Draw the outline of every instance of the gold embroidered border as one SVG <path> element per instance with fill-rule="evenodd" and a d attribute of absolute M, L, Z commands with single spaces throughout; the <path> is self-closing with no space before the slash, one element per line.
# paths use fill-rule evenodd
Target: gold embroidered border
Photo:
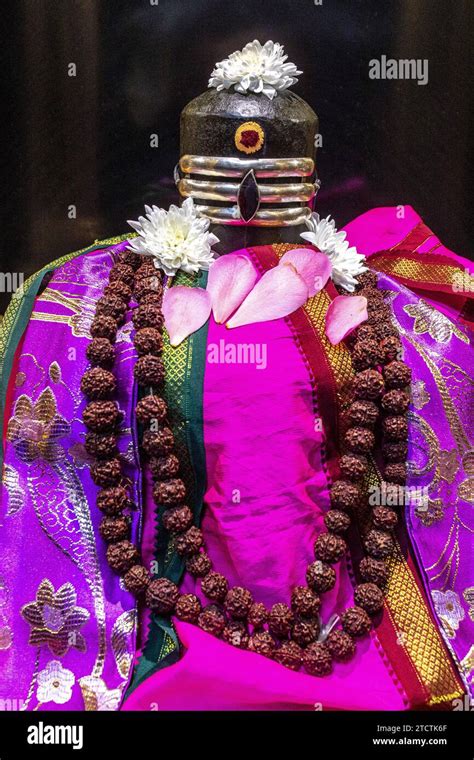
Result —
<path fill-rule="evenodd" d="M 411 280 L 415 282 L 438 285 L 443 285 L 452 287 L 459 286 L 459 276 L 468 277 L 459 266 L 444 264 L 430 264 L 421 262 L 395 255 L 377 257 L 374 261 L 374 266 L 377 270 L 389 275 Z M 471 281 L 474 280 L 471 276 Z"/>

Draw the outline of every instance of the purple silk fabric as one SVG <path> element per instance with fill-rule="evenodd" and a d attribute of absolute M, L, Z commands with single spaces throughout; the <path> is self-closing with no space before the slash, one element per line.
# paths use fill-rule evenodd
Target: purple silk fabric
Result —
<path fill-rule="evenodd" d="M 204 389 L 204 439 L 206 451 L 207 487 L 202 525 L 206 545 L 215 569 L 227 577 L 231 585 L 242 585 L 250 589 L 255 599 L 269 606 L 278 601 L 289 602 L 292 586 L 305 583 L 305 569 L 314 558 L 313 541 L 324 528 L 323 517 L 329 505 L 327 479 L 322 461 L 324 439 L 314 402 L 314 391 L 307 369 L 285 319 L 228 330 L 210 319 Z M 237 650 L 193 626 L 177 623 L 177 630 L 185 651 L 179 662 L 146 679 L 126 700 L 123 710 L 149 709 L 153 703 L 161 710 L 387 709 L 403 709 L 406 703 L 385 662 L 375 636 L 359 642 L 357 657 L 350 663 L 336 666 L 331 678 L 317 679 L 303 673 L 295 673 L 252 652 Z M 347 566 L 340 563 L 336 588 L 325 596 L 322 612 L 323 623 L 327 623 L 332 614 L 353 604 L 352 587 Z M 226 345 L 229 357 L 233 346 L 259 346 L 266 351 L 266 364 L 222 362 Z M 182 583 L 182 590 L 202 597 L 199 585 L 189 574 Z M 219 362 L 213 361 L 219 351 Z"/>
<path fill-rule="evenodd" d="M 379 286 L 386 290 L 391 302 L 395 322 L 401 333 L 406 361 L 412 369 L 412 402 L 409 417 L 409 476 L 407 485 L 413 490 L 413 499 L 406 510 L 406 522 L 409 536 L 418 558 L 424 582 L 442 633 L 466 685 L 474 696 L 474 440 L 474 371 L 472 333 L 465 327 L 460 327 L 453 309 L 434 309 L 436 293 L 432 299 L 421 299 L 386 275 L 380 275 Z M 352 221 L 346 228 L 350 242 L 366 255 L 392 247 L 404 238 L 421 220 L 410 206 L 375 209 Z M 443 246 L 432 233 L 417 249 L 419 253 L 435 250 L 469 270 L 469 263 Z M 406 211 L 400 216 L 401 207 Z"/>
<path fill-rule="evenodd" d="M 128 683 L 135 652 L 136 614 L 133 598 L 121 588 L 119 579 L 107 566 L 104 543 L 97 532 L 101 515 L 95 504 L 97 489 L 91 479 L 84 444 L 85 428 L 81 417 L 85 402 L 80 390 L 80 379 L 88 365 L 85 352 L 90 339 L 89 330 L 95 306 L 106 284 L 114 253 L 126 247 L 125 243 L 77 257 L 57 268 L 46 290 L 36 299 L 33 314 L 26 330 L 13 377 L 13 402 L 6 411 L 9 423 L 2 491 L 0 586 L 1 601 L 0 694 L 3 709 L 86 710 L 116 710 Z M 128 326 L 119 330 L 115 369 L 118 380 L 118 404 L 125 417 L 119 445 L 132 485 L 133 498 L 140 504 L 132 429 L 134 351 Z M 132 534 L 137 541 L 140 513 L 134 512 Z"/>

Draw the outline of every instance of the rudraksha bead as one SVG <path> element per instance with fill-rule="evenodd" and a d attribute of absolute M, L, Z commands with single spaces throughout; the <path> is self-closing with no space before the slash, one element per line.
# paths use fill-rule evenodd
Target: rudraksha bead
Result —
<path fill-rule="evenodd" d="M 140 306 L 134 311 L 132 319 L 135 329 L 139 330 L 142 328 L 150 327 L 158 329 L 161 329 L 163 325 L 163 316 L 160 309 L 152 304 L 145 304 Z"/>
<path fill-rule="evenodd" d="M 392 414 L 403 414 L 408 410 L 410 401 L 409 395 L 406 391 L 395 389 L 386 392 L 382 397 L 381 402 L 382 409 L 387 413 Z"/>
<path fill-rule="evenodd" d="M 291 630 L 290 638 L 296 642 L 300 647 L 305 647 L 317 640 L 320 631 L 320 627 L 317 619 L 298 619 L 294 624 Z"/>
<path fill-rule="evenodd" d="M 159 330 L 154 327 L 144 327 L 136 332 L 133 339 L 133 342 L 138 355 L 142 356 L 147 354 L 158 355 L 162 352 L 163 346 L 163 339 Z"/>
<path fill-rule="evenodd" d="M 176 550 L 180 555 L 190 556 L 198 553 L 203 544 L 203 538 L 202 531 L 195 526 L 191 526 L 188 530 L 183 533 L 177 535 L 175 544 Z"/>
<path fill-rule="evenodd" d="M 155 503 L 165 506 L 172 506 L 179 505 L 184 499 L 186 495 L 186 488 L 184 482 L 178 478 L 158 482 L 154 485 L 153 492 Z"/>
<path fill-rule="evenodd" d="M 375 335 L 374 328 L 366 323 L 363 323 L 357 328 L 351 336 L 351 339 L 353 339 L 353 342 L 362 341 L 369 339 L 373 339 Z"/>
<path fill-rule="evenodd" d="M 367 339 L 357 341 L 352 350 L 352 358 L 354 365 L 357 369 L 364 369 L 377 366 L 381 361 L 381 356 L 377 340 Z"/>
<path fill-rule="evenodd" d="M 136 597 L 140 597 L 144 595 L 150 582 L 150 575 L 147 569 L 142 565 L 136 564 L 129 569 L 124 576 L 124 585 L 127 590 Z"/>
<path fill-rule="evenodd" d="M 360 607 L 354 606 L 344 611 L 341 617 L 341 623 L 344 631 L 354 638 L 358 638 L 366 635 L 370 631 L 371 625 L 371 621 L 366 611 Z"/>
<path fill-rule="evenodd" d="M 343 455 L 340 460 L 340 468 L 343 475 L 351 480 L 356 481 L 362 479 L 367 474 L 368 468 L 368 460 L 364 455 L 351 453 Z"/>
<path fill-rule="evenodd" d="M 250 591 L 240 586 L 237 586 L 230 589 L 226 595 L 224 607 L 226 612 L 233 618 L 242 620 L 246 619 L 252 605 L 253 599 Z"/>
<path fill-rule="evenodd" d="M 384 321 L 389 321 L 392 314 L 390 306 L 382 301 L 383 302 L 377 302 L 371 305 L 369 302 L 368 307 L 368 315 L 367 324 L 375 326 Z"/>
<path fill-rule="evenodd" d="M 295 586 L 292 592 L 291 603 L 292 611 L 299 617 L 307 617 L 311 618 L 315 617 L 318 613 L 321 605 L 321 601 L 318 595 L 314 593 L 311 589 L 305 586 Z"/>
<path fill-rule="evenodd" d="M 356 508 L 359 504 L 361 499 L 361 491 L 355 483 L 339 480 L 333 483 L 330 490 L 330 498 L 332 506 L 335 508 L 343 510 L 348 510 Z"/>
<path fill-rule="evenodd" d="M 150 304 L 161 309 L 163 302 L 163 293 L 153 292 L 147 292 L 142 296 L 140 298 L 140 305 L 146 305 Z"/>
<path fill-rule="evenodd" d="M 385 562 L 371 557 L 364 557 L 361 561 L 359 567 L 360 574 L 364 581 L 373 583 L 382 588 L 387 582 L 389 573 L 388 568 Z"/>
<path fill-rule="evenodd" d="M 103 314 L 109 316 L 118 321 L 122 320 L 126 311 L 126 305 L 122 299 L 118 296 L 113 294 L 107 294 L 98 299 L 96 306 L 96 315 Z"/>
<path fill-rule="evenodd" d="M 223 612 L 215 605 L 207 605 L 198 616 L 198 626 L 207 632 L 215 636 L 220 636 L 224 629 L 226 622 Z"/>
<path fill-rule="evenodd" d="M 344 437 L 345 444 L 350 451 L 356 453 L 367 453 L 371 451 L 375 444 L 375 438 L 374 433 L 370 429 L 362 427 L 352 427 L 347 430 Z"/>
<path fill-rule="evenodd" d="M 135 271 L 135 275 L 136 281 L 145 277 L 149 277 L 158 276 L 158 271 L 151 259 L 142 259 L 139 266 Z"/>
<path fill-rule="evenodd" d="M 154 457 L 150 459 L 150 469 L 153 477 L 161 480 L 172 478 L 179 473 L 180 464 L 178 459 L 174 454 L 169 454 L 162 457 Z"/>
<path fill-rule="evenodd" d="M 114 280 L 105 287 L 104 291 L 104 295 L 108 296 L 112 295 L 119 298 L 123 304 L 127 305 L 131 301 L 132 292 L 131 287 L 127 283 L 122 280 Z"/>
<path fill-rule="evenodd" d="M 150 456 L 159 457 L 169 454 L 173 448 L 174 444 L 174 437 L 172 431 L 168 428 L 164 427 L 157 431 L 148 430 L 143 434 L 142 445 L 145 452 Z"/>
<path fill-rule="evenodd" d="M 375 527 L 387 530 L 392 530 L 396 525 L 398 521 L 398 516 L 395 511 L 384 506 L 376 506 L 372 512 L 372 519 Z"/>
<path fill-rule="evenodd" d="M 316 642 L 311 644 L 304 650 L 303 657 L 303 664 L 304 668 L 308 674 L 321 677 L 328 675 L 332 672 L 332 659 L 330 651 L 324 643 Z"/>
<path fill-rule="evenodd" d="M 201 589 L 205 596 L 215 602 L 223 602 L 228 591 L 228 580 L 221 574 L 211 570 L 201 581 Z"/>
<path fill-rule="evenodd" d="M 168 532 L 179 533 L 186 531 L 192 525 L 193 519 L 193 514 L 190 508 L 185 505 L 174 507 L 165 511 L 162 518 L 163 525 Z"/>
<path fill-rule="evenodd" d="M 163 291 L 163 288 L 159 274 L 148 277 L 143 277 L 138 279 L 135 284 L 134 290 L 134 294 L 136 298 L 140 303 L 145 296 L 150 293 L 155 293 L 161 295 Z"/>
<path fill-rule="evenodd" d="M 85 372 L 81 380 L 81 390 L 87 397 L 93 400 L 101 400 L 106 398 L 112 394 L 116 388 L 116 380 L 113 374 L 109 371 L 100 367 L 93 367 Z"/>
<path fill-rule="evenodd" d="M 382 321 L 374 326 L 375 337 L 380 341 L 387 337 L 394 336 L 399 337 L 397 329 L 391 321 Z"/>
<path fill-rule="evenodd" d="M 359 289 L 370 287 L 376 288 L 378 281 L 378 277 L 376 273 L 370 270 L 359 275 L 358 274 L 357 280 Z"/>
<path fill-rule="evenodd" d="M 153 395 L 148 395 L 139 400 L 135 408 L 136 419 L 143 425 L 149 425 L 150 423 L 155 421 L 160 422 L 165 419 L 167 412 L 167 406 L 165 401 L 160 397 Z"/>
<path fill-rule="evenodd" d="M 107 459 L 116 455 L 118 450 L 117 447 L 116 436 L 113 434 L 105 434 L 92 432 L 86 433 L 85 444 L 86 452 L 90 455 L 99 459 Z"/>
<path fill-rule="evenodd" d="M 179 597 L 175 607 L 175 613 L 178 618 L 179 619 L 185 622 L 196 623 L 201 612 L 202 608 L 199 598 L 193 594 L 184 594 Z"/>
<path fill-rule="evenodd" d="M 402 349 L 402 345 L 400 339 L 396 336 L 392 335 L 384 338 L 380 341 L 379 347 L 382 359 L 384 363 L 387 363 L 393 361 L 401 356 Z"/>
<path fill-rule="evenodd" d="M 98 460 L 91 465 L 90 471 L 93 482 L 100 487 L 107 487 L 119 484 L 122 478 L 122 474 L 120 461 L 117 457 L 109 460 Z"/>
<path fill-rule="evenodd" d="M 228 643 L 238 648 L 246 649 L 249 642 L 249 634 L 245 626 L 242 622 L 234 620 L 227 623 L 222 634 L 222 638 Z"/>
<path fill-rule="evenodd" d="M 384 297 L 382 292 L 376 287 L 367 286 L 361 289 L 358 294 L 365 297 L 368 302 L 368 308 L 372 311 L 380 304 L 384 304 Z"/>
<path fill-rule="evenodd" d="M 143 386 L 157 386 L 161 385 L 165 377 L 165 371 L 163 361 L 158 357 L 151 354 L 146 354 L 137 360 L 134 367 L 134 375 L 139 384 Z"/>
<path fill-rule="evenodd" d="M 116 404 L 112 401 L 90 401 L 83 411 L 82 415 L 84 423 L 88 428 L 97 432 L 110 432 L 116 427 L 120 418 L 120 414 Z"/>
<path fill-rule="evenodd" d="M 286 667 L 296 671 L 299 670 L 302 664 L 303 656 L 303 649 L 294 641 L 285 641 L 275 650 L 274 657 L 275 661 Z"/>
<path fill-rule="evenodd" d="M 286 638 L 290 632 L 293 622 L 293 615 L 290 608 L 286 604 L 280 603 L 275 603 L 272 607 L 269 613 L 268 621 L 268 625 L 270 632 L 279 638 Z"/>
<path fill-rule="evenodd" d="M 330 565 L 318 560 L 308 566 L 306 574 L 306 580 L 311 589 L 318 593 L 324 593 L 330 590 L 334 587 L 336 580 L 336 574 L 334 569 Z"/>
<path fill-rule="evenodd" d="M 324 521 L 325 525 L 328 531 L 337 534 L 342 534 L 347 531 L 350 526 L 351 521 L 348 514 L 340 510 L 333 509 L 325 514 Z"/>
<path fill-rule="evenodd" d="M 90 331 L 92 338 L 105 338 L 110 341 L 114 341 L 116 337 L 118 328 L 117 321 L 111 317 L 106 315 L 96 315 L 93 320 L 91 326 Z"/>
<path fill-rule="evenodd" d="M 383 371 L 385 383 L 388 389 L 402 389 L 411 383 L 411 369 L 404 362 L 395 360 L 386 365 Z"/>
<path fill-rule="evenodd" d="M 339 561 L 344 555 L 347 549 L 346 543 L 342 537 L 328 532 L 319 535 L 314 544 L 314 551 L 316 559 L 320 560 L 329 564 L 333 564 Z"/>
<path fill-rule="evenodd" d="M 179 590 L 176 584 L 165 578 L 159 578 L 151 581 L 146 592 L 146 603 L 147 607 L 158 614 L 163 615 L 171 613 L 174 609 L 179 597 Z"/>
<path fill-rule="evenodd" d="M 111 269 L 109 275 L 109 281 L 112 282 L 115 280 L 121 280 L 130 286 L 131 286 L 134 280 L 135 274 L 133 268 L 127 264 L 121 263 L 116 263 Z"/>
<path fill-rule="evenodd" d="M 272 657 L 276 647 L 276 643 L 271 634 L 265 631 L 257 631 L 250 636 L 248 646 L 249 650 L 261 655 L 268 657 Z"/>
<path fill-rule="evenodd" d="M 186 559 L 186 568 L 189 573 L 195 577 L 204 577 L 211 569 L 211 561 L 208 555 L 204 552 L 200 552 Z"/>
<path fill-rule="evenodd" d="M 387 441 L 382 444 L 382 452 L 384 459 L 388 462 L 393 462 L 397 463 L 401 462 L 405 462 L 408 454 L 408 446 L 406 441 L 401 441 L 395 442 Z"/>
<path fill-rule="evenodd" d="M 92 365 L 104 368 L 105 369 L 109 369 L 114 365 L 115 359 L 115 350 L 113 345 L 108 338 L 95 337 L 89 344 L 86 350 L 86 356 Z"/>
<path fill-rule="evenodd" d="M 367 553 L 372 557 L 379 559 L 384 559 L 388 557 L 392 554 L 394 547 L 394 543 L 392 537 L 388 532 L 377 529 L 371 529 L 367 534 L 364 542 Z"/>
<path fill-rule="evenodd" d="M 379 410 L 377 406 L 374 402 L 366 400 L 358 400 L 351 404 L 348 410 L 347 417 L 348 421 L 351 426 L 359 426 L 373 428 L 379 416 Z"/>
<path fill-rule="evenodd" d="M 399 415 L 385 417 L 382 424 L 383 432 L 387 439 L 398 441 L 406 439 L 408 435 L 408 424 L 405 416 Z"/>
<path fill-rule="evenodd" d="M 125 516 L 121 515 L 116 517 L 108 516 L 103 517 L 99 526 L 99 531 L 103 539 L 107 542 L 116 542 L 128 538 L 130 531 L 130 521 Z"/>
<path fill-rule="evenodd" d="M 132 250 L 127 249 L 119 253 L 117 257 L 118 262 L 130 266 L 135 270 L 139 267 L 142 262 L 143 258 L 140 254 Z"/>
<path fill-rule="evenodd" d="M 129 504 L 129 497 L 126 489 L 122 486 L 113 486 L 115 487 L 105 488 L 98 492 L 97 497 L 97 505 L 100 510 L 106 514 L 113 515 L 120 514 Z"/>
<path fill-rule="evenodd" d="M 123 540 L 116 543 L 109 544 L 106 554 L 108 563 L 112 570 L 118 573 L 123 574 L 139 561 L 139 554 L 137 548 L 129 540 Z"/>
<path fill-rule="evenodd" d="M 382 592 L 376 584 L 368 582 L 357 586 L 354 593 L 354 598 L 355 604 L 365 610 L 368 614 L 373 615 L 380 611 L 383 607 L 384 601 L 384 597 Z"/>
<path fill-rule="evenodd" d="M 353 385 L 354 393 L 357 399 L 376 400 L 382 394 L 384 387 L 384 380 L 380 372 L 374 369 L 367 369 L 356 374 L 354 378 Z"/>
<path fill-rule="evenodd" d="M 248 615 L 248 623 L 253 626 L 254 629 L 257 630 L 261 629 L 267 621 L 268 615 L 268 611 L 263 603 L 253 603 L 250 608 Z"/>
<path fill-rule="evenodd" d="M 337 662 L 347 662 L 354 656 L 356 648 L 353 640 L 349 634 L 341 630 L 333 630 L 328 636 L 325 642 L 333 658 Z"/>
<path fill-rule="evenodd" d="M 407 473 L 406 464 L 402 462 L 396 463 L 390 463 L 386 465 L 384 473 L 387 480 L 400 485 L 405 485 L 406 481 Z"/>

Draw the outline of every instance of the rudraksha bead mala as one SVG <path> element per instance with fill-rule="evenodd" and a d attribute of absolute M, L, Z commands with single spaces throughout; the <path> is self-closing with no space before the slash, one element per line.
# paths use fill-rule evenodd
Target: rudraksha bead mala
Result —
<path fill-rule="evenodd" d="M 339 625 L 320 639 L 320 595 L 332 590 L 337 579 L 333 565 L 344 557 L 348 546 L 342 536 L 350 528 L 351 514 L 356 513 L 366 497 L 361 484 L 367 474 L 380 420 L 383 440 L 384 473 L 388 483 L 403 485 L 406 479 L 408 385 L 412 374 L 401 358 L 401 343 L 373 271 L 359 276 L 358 294 L 367 297 L 369 318 L 349 339 L 354 369 L 353 397 L 346 414 L 345 451 L 340 459 L 341 478 L 333 482 L 330 492 L 331 508 L 324 518 L 326 529 L 315 541 L 315 561 L 308 566 L 306 576 L 307 586 L 297 586 L 292 590 L 291 607 L 279 601 L 269 609 L 253 598 L 249 590 L 239 586 L 230 588 L 226 578 L 213 570 L 200 529 L 193 524 L 193 514 L 186 502 L 186 486 L 179 476 L 180 464 L 172 431 L 167 425 L 167 406 L 160 394 L 166 376 L 161 356 L 163 347 L 162 277 L 151 261 L 131 251 L 122 251 L 110 273 L 109 282 L 97 304 L 91 328 L 92 340 L 85 353 L 92 366 L 84 374 L 80 387 L 88 400 L 82 416 L 87 429 L 86 449 L 95 459 L 90 475 L 98 487 L 97 506 L 104 513 L 99 530 L 107 545 L 107 559 L 112 569 L 123 576 L 125 588 L 158 615 L 175 614 L 181 620 L 193 624 L 233 645 L 273 659 L 294 671 L 303 666 L 308 674 L 321 677 L 330 674 L 334 662 L 346 662 L 355 654 L 355 641 L 370 632 L 371 616 L 383 609 L 383 588 L 388 578 L 387 560 L 395 547 L 391 532 L 397 522 L 397 512 L 380 504 L 373 507 L 371 523 L 363 541 L 368 555 L 360 561 L 359 571 L 362 581 L 354 590 L 354 606 L 342 612 Z M 178 586 L 166 577 L 152 579 L 148 570 L 139 563 L 138 549 L 129 541 L 130 519 L 125 513 L 131 506 L 116 444 L 121 415 L 112 397 L 116 390 L 113 343 L 133 296 L 136 302 L 132 319 L 135 329 L 133 339 L 138 358 L 133 372 L 144 394 L 135 407 L 136 419 L 143 426 L 142 447 L 155 483 L 152 495 L 162 511 L 162 525 L 191 575 L 200 580 L 202 592 L 212 603 L 203 608 L 196 594 L 180 594 Z"/>

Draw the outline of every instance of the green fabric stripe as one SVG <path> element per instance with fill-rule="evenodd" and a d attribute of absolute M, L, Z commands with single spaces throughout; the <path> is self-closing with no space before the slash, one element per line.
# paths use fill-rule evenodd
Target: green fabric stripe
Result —
<path fill-rule="evenodd" d="M 208 322 L 201 329 L 190 336 L 180 348 L 166 347 L 164 360 L 167 371 L 165 395 L 169 411 L 170 423 L 173 429 L 176 445 L 187 490 L 187 502 L 193 511 L 195 524 L 199 526 L 206 486 L 205 453 L 203 435 L 203 386 L 208 327 Z M 180 646 L 170 618 L 151 615 L 148 637 L 128 691 L 127 696 L 149 676 L 178 660 L 180 655 Z M 155 560 L 157 564 L 156 577 L 166 577 L 178 584 L 184 574 L 185 563 L 170 543 L 164 530 L 158 529 L 155 550 Z M 193 281 L 187 280 L 181 276 L 175 280 L 175 284 L 184 284 L 206 288 L 207 273 L 203 272 Z M 183 372 L 176 376 L 170 370 L 177 355 L 173 353 L 181 350 L 186 353 L 182 358 Z M 159 529 L 163 508 L 156 506 L 155 518 Z"/>
<path fill-rule="evenodd" d="M 106 248 L 123 240 L 137 236 L 133 234 L 129 234 L 108 240 L 98 241 L 91 246 L 65 255 L 50 263 L 26 280 L 22 288 L 14 293 L 0 325 L 0 431 L 3 431 L 4 413 L 6 396 L 15 354 L 19 343 L 28 324 L 33 308 L 35 299 L 41 286 L 44 276 L 53 271 L 63 264 L 82 254 Z M 0 469 L 3 464 L 3 435 L 0 444 Z"/>

